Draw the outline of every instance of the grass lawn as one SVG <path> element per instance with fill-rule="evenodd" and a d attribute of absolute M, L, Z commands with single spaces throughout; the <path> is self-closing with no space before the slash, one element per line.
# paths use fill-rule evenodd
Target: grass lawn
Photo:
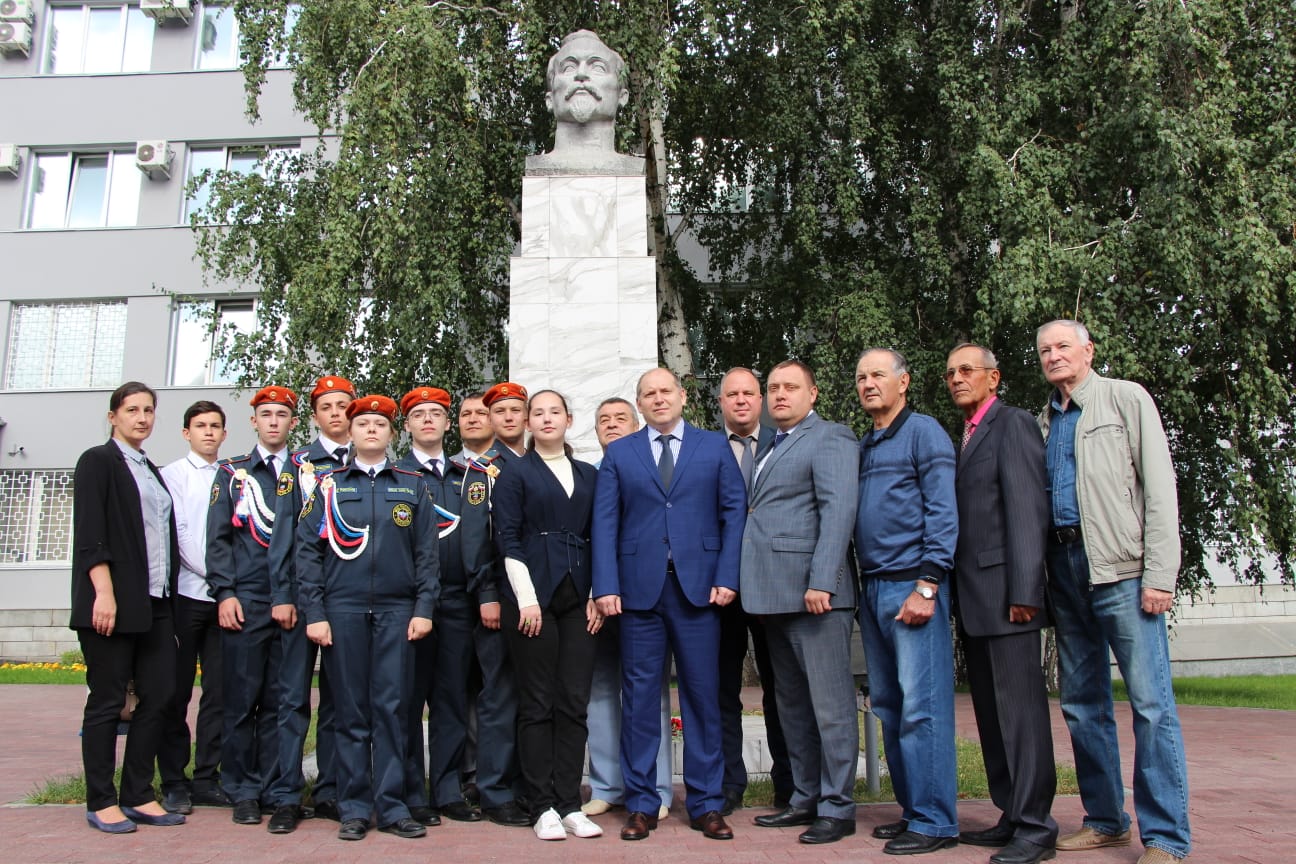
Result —
<path fill-rule="evenodd" d="M 1174 679 L 1173 688 L 1178 704 L 1226 707 L 1242 707 L 1287 710 L 1296 710 L 1296 675 L 1277 675 L 1271 676 L 1250 675 L 1225 677 L 1187 677 Z M 1123 681 L 1113 681 L 1114 698 L 1124 701 L 1128 700 Z"/>

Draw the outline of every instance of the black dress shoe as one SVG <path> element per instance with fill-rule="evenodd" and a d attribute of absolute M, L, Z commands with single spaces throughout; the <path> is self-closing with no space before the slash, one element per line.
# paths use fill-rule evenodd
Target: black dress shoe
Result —
<path fill-rule="evenodd" d="M 261 810 L 259 802 L 255 799 L 246 799 L 236 803 L 233 810 L 232 820 L 235 824 L 258 825 L 261 821 Z"/>
<path fill-rule="evenodd" d="M 409 807 L 411 818 L 423 825 L 430 827 L 441 825 L 441 817 L 437 810 L 427 806 Z"/>
<path fill-rule="evenodd" d="M 314 818 L 320 818 L 329 819 L 333 821 L 341 821 L 341 815 L 335 800 L 328 800 L 314 803 Z"/>
<path fill-rule="evenodd" d="M 339 839 L 346 840 L 362 840 L 366 835 L 368 828 L 368 824 L 366 820 L 360 819 L 349 819 L 342 822 L 337 835 Z"/>
<path fill-rule="evenodd" d="M 906 820 L 899 820 L 894 822 L 882 824 L 874 827 L 871 833 L 874 838 L 884 840 L 889 840 L 898 837 L 908 829 L 908 824 Z"/>
<path fill-rule="evenodd" d="M 191 793 L 190 798 L 194 806 L 210 806 L 231 807 L 234 803 L 226 792 L 217 785 L 203 789 L 197 788 Z"/>
<path fill-rule="evenodd" d="M 463 801 L 455 801 L 441 808 L 441 813 L 448 818 L 455 821 L 466 822 L 478 822 L 482 820 L 482 815 L 480 811 Z"/>
<path fill-rule="evenodd" d="M 753 819 L 753 823 L 761 827 L 779 828 L 812 825 L 816 819 L 816 811 L 809 808 L 800 808 L 789 806 L 782 811 L 777 813 L 758 816 Z"/>
<path fill-rule="evenodd" d="M 174 789 L 163 793 L 162 807 L 168 812 L 186 815 L 193 812 L 193 804 L 189 792 L 184 789 Z"/>
<path fill-rule="evenodd" d="M 727 824 L 719 811 L 714 810 L 705 812 L 702 816 L 690 820 L 690 828 L 702 832 L 707 839 L 732 840 L 734 835 L 732 830 Z"/>
<path fill-rule="evenodd" d="M 990 828 L 981 830 L 961 832 L 959 836 L 960 842 L 969 845 L 987 847 L 1001 847 L 1007 845 L 1013 838 L 1014 829 L 1011 823 L 1002 822 Z"/>
<path fill-rule="evenodd" d="M 856 833 L 855 819 L 846 819 L 827 817 L 820 817 L 815 819 L 810 828 L 799 835 L 799 842 L 807 844 L 822 844 L 833 843 Z"/>
<path fill-rule="evenodd" d="M 480 796 L 479 789 L 476 783 L 471 783 L 464 784 L 461 790 L 464 800 L 475 806 L 480 806 Z"/>
<path fill-rule="evenodd" d="M 269 820 L 268 832 L 274 834 L 289 834 L 296 830 L 303 816 L 300 806 L 296 804 L 284 804 L 277 807 Z"/>
<path fill-rule="evenodd" d="M 657 829 L 658 823 L 658 816 L 638 811 L 633 811 L 628 814 L 626 822 L 620 833 L 621 840 L 630 841 L 641 840 L 648 837 L 651 830 Z"/>
<path fill-rule="evenodd" d="M 420 838 L 426 836 L 427 831 L 423 825 L 411 818 L 402 818 L 395 822 L 379 826 L 378 831 L 407 839 Z"/>
<path fill-rule="evenodd" d="M 120 809 L 127 818 L 139 825 L 146 825 L 158 827 L 171 827 L 181 825 L 186 822 L 186 817 L 182 814 L 166 812 L 159 815 L 152 814 L 141 811 L 133 807 L 123 805 Z"/>
<path fill-rule="evenodd" d="M 730 816 L 734 811 L 743 807 L 745 790 L 735 787 L 723 789 L 724 802 L 719 812 L 724 816 Z"/>
<path fill-rule="evenodd" d="M 529 827 L 533 824 L 529 814 L 518 806 L 516 802 L 511 801 L 499 807 L 493 808 L 483 808 L 482 812 L 485 817 L 497 824 L 512 827 Z"/>
<path fill-rule="evenodd" d="M 900 835 L 886 843 L 883 848 L 884 853 L 894 855 L 910 855 L 925 854 L 943 849 L 956 847 L 959 841 L 957 837 L 933 837 L 906 830 Z"/>
<path fill-rule="evenodd" d="M 1042 846 L 1025 840 L 1014 839 L 998 852 L 990 857 L 991 864 L 1037 864 L 1042 861 L 1050 860 L 1056 857 L 1055 848 Z"/>

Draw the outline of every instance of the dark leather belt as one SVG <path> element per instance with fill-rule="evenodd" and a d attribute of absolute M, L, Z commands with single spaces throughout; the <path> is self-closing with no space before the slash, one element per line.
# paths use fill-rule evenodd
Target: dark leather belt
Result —
<path fill-rule="evenodd" d="M 1080 526 L 1062 526 L 1050 528 L 1048 534 L 1049 542 L 1059 545 L 1070 545 L 1078 542 L 1082 539 L 1082 535 Z"/>

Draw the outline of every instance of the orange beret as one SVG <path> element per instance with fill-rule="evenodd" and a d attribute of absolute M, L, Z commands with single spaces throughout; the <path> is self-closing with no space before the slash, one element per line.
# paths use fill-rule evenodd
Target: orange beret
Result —
<path fill-rule="evenodd" d="M 346 379 L 339 376 L 321 376 L 312 391 L 310 399 L 312 407 L 321 396 L 331 392 L 341 392 L 353 398 L 356 396 L 356 389 L 353 383 Z"/>
<path fill-rule="evenodd" d="M 483 403 L 488 407 L 499 401 L 510 399 L 518 399 L 525 402 L 528 398 L 527 390 L 520 385 L 510 382 L 501 382 L 491 387 L 483 396 Z"/>
<path fill-rule="evenodd" d="M 254 409 L 263 404 L 283 404 L 295 412 L 297 405 L 297 396 L 293 391 L 285 387 L 271 385 L 260 389 L 253 397 L 250 403 Z"/>
<path fill-rule="evenodd" d="M 353 400 L 348 406 L 346 411 L 348 419 L 354 419 L 357 415 L 370 413 L 382 415 L 390 421 L 394 421 L 397 411 L 397 406 L 394 400 L 386 396 L 380 395 L 368 395 Z"/>
<path fill-rule="evenodd" d="M 449 411 L 451 404 L 451 398 L 447 391 L 435 387 L 425 386 L 415 388 L 404 395 L 400 401 L 400 407 L 402 414 L 407 415 L 414 406 L 423 403 L 432 403 L 439 404 Z"/>

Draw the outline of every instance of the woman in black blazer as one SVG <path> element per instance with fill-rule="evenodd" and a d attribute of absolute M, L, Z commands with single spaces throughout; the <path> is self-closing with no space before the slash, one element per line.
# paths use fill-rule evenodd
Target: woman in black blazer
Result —
<path fill-rule="evenodd" d="M 139 448 L 154 429 L 156 394 L 143 383 L 128 381 L 111 394 L 108 419 L 113 431 L 111 441 L 83 452 L 74 472 L 73 542 L 70 627 L 76 631 L 84 655 L 88 690 L 82 729 L 82 745 L 87 791 L 87 822 L 105 833 L 129 833 L 139 824 L 168 826 L 184 823 L 183 815 L 167 813 L 157 802 L 152 785 L 155 758 L 175 684 L 176 643 L 171 608 L 179 566 L 179 553 L 171 500 L 159 472 Z M 131 721 L 125 749 L 120 796 L 113 784 L 118 720 L 133 678 L 139 702 Z"/>
<path fill-rule="evenodd" d="M 591 464 L 572 459 L 565 437 L 572 416 L 562 395 L 545 389 L 531 396 L 528 410 L 529 450 L 521 459 L 511 460 L 494 486 L 492 505 L 496 537 L 505 560 L 506 578 L 501 582 L 502 624 L 517 679 L 519 758 L 538 838 L 558 841 L 570 833 L 580 837 L 599 837 L 603 831 L 580 811 L 580 786 L 587 733 L 586 716 L 594 659 L 594 635 L 603 622 L 590 595 L 592 582 L 589 538 L 596 470 Z"/>

